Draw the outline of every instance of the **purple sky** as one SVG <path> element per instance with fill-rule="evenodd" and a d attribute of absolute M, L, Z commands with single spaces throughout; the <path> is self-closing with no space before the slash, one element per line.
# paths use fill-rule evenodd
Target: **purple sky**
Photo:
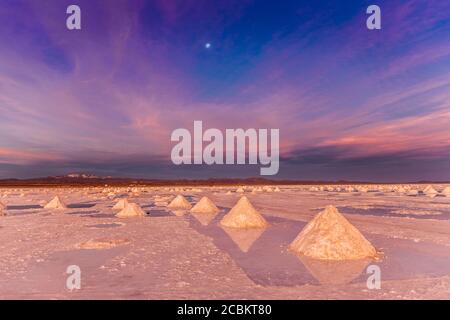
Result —
<path fill-rule="evenodd" d="M 317 1 L 121 0 L 86 0 L 66 1 L 2 0 L 0 13 L 0 178 L 19 178 L 66 174 L 80 171 L 104 175 L 155 178 L 193 178 L 258 176 L 260 166 L 174 166 L 170 160 L 170 133 L 177 128 L 192 128 L 193 120 L 202 120 L 206 128 L 280 128 L 281 164 L 277 178 L 304 179 L 345 179 L 383 181 L 450 180 L 450 2 L 433 0 L 377 1 L 382 11 L 382 30 L 370 31 L 366 28 L 366 9 L 373 1 Z M 65 25 L 66 7 L 76 3 L 82 8 L 82 31 L 68 31 Z"/>

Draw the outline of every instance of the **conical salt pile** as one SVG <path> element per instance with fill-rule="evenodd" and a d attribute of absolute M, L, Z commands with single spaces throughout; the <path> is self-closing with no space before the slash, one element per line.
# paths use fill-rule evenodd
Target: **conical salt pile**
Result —
<path fill-rule="evenodd" d="M 120 212 L 116 214 L 116 217 L 123 218 L 134 217 L 145 216 L 146 214 L 142 208 L 137 204 L 133 203 L 128 203 L 125 207 L 125 208 L 120 211 Z"/>
<path fill-rule="evenodd" d="M 401 186 L 397 188 L 396 192 L 400 193 L 404 193 L 406 190 L 402 187 L 404 186 Z"/>
<path fill-rule="evenodd" d="M 0 216 L 6 216 L 6 212 L 4 211 L 6 208 L 6 207 L 0 200 Z"/>
<path fill-rule="evenodd" d="M 439 193 L 433 188 L 434 187 L 430 185 L 426 187 L 423 191 L 423 193 L 429 195 L 435 194 Z"/>
<path fill-rule="evenodd" d="M 219 210 L 215 204 L 208 198 L 206 197 L 202 197 L 200 201 L 191 209 L 191 212 L 200 213 L 211 213 L 218 212 Z"/>
<path fill-rule="evenodd" d="M 46 209 L 65 209 L 67 208 L 65 204 L 60 200 L 59 196 L 55 196 L 55 197 L 43 207 Z"/>
<path fill-rule="evenodd" d="M 112 209 L 115 210 L 123 210 L 129 203 L 127 199 L 120 199 L 113 207 Z"/>
<path fill-rule="evenodd" d="M 442 194 L 448 197 L 450 197 L 450 187 L 446 187 L 442 192 Z"/>
<path fill-rule="evenodd" d="M 175 199 L 171 201 L 169 205 L 167 206 L 168 208 L 177 209 L 184 209 L 188 210 L 192 208 L 192 205 L 188 202 L 184 196 L 180 195 L 178 195 Z"/>
<path fill-rule="evenodd" d="M 268 224 L 261 214 L 256 210 L 247 198 L 243 195 L 237 203 L 223 218 L 220 222 L 223 226 L 234 228 L 263 228 L 268 226 Z"/>
<path fill-rule="evenodd" d="M 310 221 L 291 244 L 289 249 L 295 252 L 315 259 L 326 260 L 352 260 L 375 257 L 377 256 L 376 250 L 366 238 L 343 216 L 338 211 L 334 206 L 327 206 L 324 210 L 317 215 L 312 221 Z"/>

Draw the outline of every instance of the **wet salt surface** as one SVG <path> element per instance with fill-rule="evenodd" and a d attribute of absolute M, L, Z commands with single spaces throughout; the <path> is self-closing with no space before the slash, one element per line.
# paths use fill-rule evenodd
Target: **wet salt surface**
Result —
<path fill-rule="evenodd" d="M 86 227 L 91 228 L 96 228 L 100 229 L 107 228 L 111 228 L 120 227 L 124 225 L 120 223 L 101 223 L 103 224 L 86 225 Z"/>
<path fill-rule="evenodd" d="M 92 216 L 99 213 L 99 211 L 95 210 L 96 211 L 93 210 L 89 211 L 82 211 L 70 212 L 66 212 L 63 214 L 73 215 L 88 216 Z M 101 214 L 104 215 L 106 214 Z"/>
<path fill-rule="evenodd" d="M 8 205 L 7 208 L 7 210 L 24 210 L 37 209 L 41 209 L 44 208 L 40 205 Z"/>
<path fill-rule="evenodd" d="M 95 207 L 96 203 L 78 203 L 76 204 L 71 204 L 67 205 L 67 208 L 72 209 L 83 209 Z"/>
<path fill-rule="evenodd" d="M 267 229 L 239 230 L 228 228 L 223 228 L 218 224 L 224 213 L 215 216 L 206 227 L 194 216 L 189 216 L 191 226 L 199 232 L 212 238 L 218 248 L 228 253 L 249 278 L 257 284 L 265 286 L 296 286 L 308 284 L 337 285 L 367 281 L 366 268 L 370 265 L 376 265 L 380 267 L 382 279 L 389 280 L 402 280 L 414 278 L 445 276 L 450 268 L 450 250 L 445 246 L 399 239 L 395 239 L 374 235 L 365 235 L 375 247 L 383 252 L 383 257 L 377 261 L 371 259 L 352 261 L 322 261 L 299 256 L 287 250 L 289 245 L 307 223 L 278 218 L 267 218 L 270 224 Z"/>
<path fill-rule="evenodd" d="M 82 284 L 86 287 L 95 286 L 100 281 L 106 281 L 109 279 L 99 279 L 99 275 L 98 268 L 112 258 L 126 252 L 127 249 L 123 247 L 116 247 L 104 250 L 94 250 L 82 249 L 62 251 L 55 252 L 48 256 L 43 262 L 32 265 L 23 276 L 21 281 L 14 281 L 14 290 L 20 292 L 26 292 L 29 294 L 37 294 L 40 298 L 42 295 L 42 284 L 45 284 L 45 292 L 59 292 L 66 289 L 66 282 L 68 276 L 66 272 L 68 266 L 73 265 L 79 266 L 82 271 Z"/>
<path fill-rule="evenodd" d="M 402 217 L 406 217 L 418 219 L 425 219 L 446 220 L 450 220 L 450 211 L 446 211 L 440 210 L 440 214 L 404 214 L 396 213 L 395 210 L 404 210 L 404 207 L 392 206 L 372 206 L 375 208 L 362 209 L 349 206 L 338 206 L 339 211 L 344 214 L 355 214 L 368 215 L 379 216 Z M 416 210 L 412 208 L 407 210 L 413 212 Z M 428 211 L 423 209 L 417 209 L 417 211 Z M 435 212 L 439 210 L 433 210 Z"/>
<path fill-rule="evenodd" d="M 409 240 L 389 238 L 370 234 L 365 236 L 376 248 L 382 251 L 384 255 L 380 262 L 375 262 L 381 269 L 382 279 L 389 280 L 403 280 L 424 277 L 437 277 L 446 276 L 450 267 L 450 250 L 445 246 L 424 242 L 417 242 Z"/>

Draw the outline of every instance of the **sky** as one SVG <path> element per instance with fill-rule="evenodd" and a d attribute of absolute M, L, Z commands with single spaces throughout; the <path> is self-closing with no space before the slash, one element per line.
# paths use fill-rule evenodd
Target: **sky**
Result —
<path fill-rule="evenodd" d="M 184 178 L 241 178 L 259 176 L 260 165 L 173 165 L 170 159 L 172 131 L 178 128 L 192 129 L 194 120 L 202 120 L 204 128 L 278 128 L 280 132 L 280 170 L 274 179 L 394 181 L 450 180 L 450 2 L 437 0 L 382 1 L 220 0 L 1 0 L 0 13 L 0 178 L 32 178 L 82 172 L 118 177 L 171 179 Z M 66 29 L 66 8 L 73 3 L 81 7 L 82 30 Z M 381 8 L 381 30 L 368 30 L 366 8 L 375 3 Z"/>

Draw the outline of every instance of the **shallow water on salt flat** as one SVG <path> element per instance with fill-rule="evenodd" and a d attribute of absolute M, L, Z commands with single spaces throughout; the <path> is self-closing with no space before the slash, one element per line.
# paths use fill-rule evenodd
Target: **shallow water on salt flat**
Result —
<path fill-rule="evenodd" d="M 389 238 L 371 234 L 365 235 L 375 247 L 383 252 L 382 258 L 378 261 L 368 260 L 328 262 L 298 256 L 288 251 L 288 246 L 307 223 L 278 218 L 267 218 L 270 224 L 269 228 L 257 230 L 237 230 L 230 228 L 222 228 L 218 223 L 225 213 L 221 212 L 213 218 L 209 218 L 209 224 L 204 223 L 193 216 L 188 216 L 192 227 L 199 232 L 212 238 L 218 248 L 228 253 L 249 278 L 257 284 L 265 286 L 295 286 L 307 284 L 338 285 L 367 281 L 366 269 L 370 265 L 376 265 L 380 267 L 382 279 L 389 280 L 400 280 L 423 277 L 445 276 L 450 268 L 450 250 L 444 246 L 406 240 Z"/>
<path fill-rule="evenodd" d="M 24 210 L 37 209 L 41 209 L 44 208 L 40 205 L 8 205 L 7 208 L 7 210 Z"/>
<path fill-rule="evenodd" d="M 114 228 L 123 226 L 123 224 L 119 223 L 104 223 L 100 224 L 86 225 L 86 227 L 91 228 L 103 229 L 104 228 Z"/>
<path fill-rule="evenodd" d="M 419 209 L 409 208 L 407 209 L 409 213 L 396 213 L 395 210 L 405 210 L 405 207 L 395 206 L 387 206 L 377 205 L 370 208 L 364 208 L 366 209 L 351 207 L 353 206 L 337 206 L 340 212 L 346 214 L 357 214 L 366 215 L 381 216 L 400 217 L 420 219 L 448 220 L 450 220 L 450 208 L 447 210 L 437 209 L 433 209 L 430 213 L 422 214 L 414 214 L 415 211 L 419 211 L 421 212 L 430 210 Z"/>

